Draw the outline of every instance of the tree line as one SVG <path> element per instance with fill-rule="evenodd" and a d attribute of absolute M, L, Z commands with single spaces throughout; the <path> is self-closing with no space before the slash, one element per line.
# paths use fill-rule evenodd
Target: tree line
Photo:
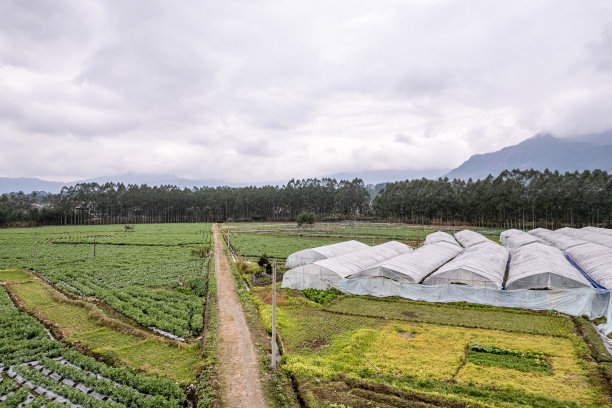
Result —
<path fill-rule="evenodd" d="M 530 170 L 512 170 L 477 181 L 440 178 L 436 180 L 422 179 L 389 183 L 372 199 L 369 192 L 380 190 L 365 185 L 361 179 L 348 180 L 322 179 L 291 180 L 283 186 L 243 187 L 207 187 L 187 189 L 170 186 L 125 185 L 121 183 L 85 183 L 63 188 L 59 194 L 5 194 L 0 197 L 0 225 L 64 225 L 132 223 L 256 221 L 295 221 L 299 214 L 306 212 L 313 214 L 317 220 L 374 219 L 421 224 L 440 224 L 469 225 L 498 228 L 523 228 L 596 225 L 612 226 L 612 176 L 601 170 L 565 173 Z"/>
<path fill-rule="evenodd" d="M 563 226 L 579 227 L 589 225 L 612 226 L 612 176 L 601 170 L 560 173 L 556 171 L 517 170 L 509 171 L 505 170 L 496 177 L 490 175 L 485 179 L 474 181 L 440 179 L 436 180 L 423 179 L 390 183 L 378 194 L 373 203 L 373 211 L 378 217 L 412 223 L 464 224 L 485 227 L 530 229 L 540 227 L 553 229 Z"/>
<path fill-rule="evenodd" d="M 181 189 L 175 186 L 125 185 L 121 183 L 83 183 L 63 188 L 59 194 L 49 194 L 38 200 L 24 193 L 4 194 L 0 199 L 0 225 L 69 225 L 125 223 L 208 222 L 259 220 L 280 221 L 295 220 L 300 213 L 310 212 L 318 219 L 345 219 L 365 216 L 369 210 L 370 197 L 362 179 L 349 180 L 321 179 L 291 180 L 284 186 L 242 187 L 198 187 Z"/>

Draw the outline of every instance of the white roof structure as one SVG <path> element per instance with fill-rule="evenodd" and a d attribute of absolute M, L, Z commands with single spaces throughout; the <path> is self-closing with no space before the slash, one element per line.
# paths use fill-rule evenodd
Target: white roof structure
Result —
<path fill-rule="evenodd" d="M 485 238 L 486 241 L 469 246 L 460 254 L 449 262 L 445 264 L 424 280 L 423 285 L 462 284 L 477 287 L 483 287 L 495 289 L 501 289 L 506 270 L 509 255 L 509 251 L 504 247 Z"/>
<path fill-rule="evenodd" d="M 594 243 L 605 246 L 612 249 L 612 236 L 595 232 L 588 230 L 565 227 L 555 231 L 574 237 L 579 239 Z"/>
<path fill-rule="evenodd" d="M 538 228 L 527 232 L 541 239 L 548 244 L 554 247 L 563 251 L 569 248 L 574 246 L 583 244 L 588 241 L 581 240 L 559 232 L 543 228 Z"/>
<path fill-rule="evenodd" d="M 493 242 L 487 238 L 483 235 L 473 231 L 469 230 L 462 230 L 454 234 L 455 239 L 465 248 L 467 248 L 481 243 L 488 242 Z"/>
<path fill-rule="evenodd" d="M 511 251 L 511 258 L 508 277 L 506 284 L 506 289 L 510 290 L 515 289 L 546 289 L 592 287 L 589 281 L 568 261 L 560 250 L 552 246 L 541 243 L 534 243 L 516 248 Z"/>
<path fill-rule="evenodd" d="M 580 268 L 596 282 L 600 285 L 608 289 L 612 289 L 612 249 L 604 246 L 593 243 L 586 243 L 584 244 L 568 248 L 565 252 Z"/>
<path fill-rule="evenodd" d="M 391 241 L 383 244 L 331 258 L 324 259 L 289 270 L 283 276 L 282 287 L 289 287 L 299 289 L 309 288 L 322 289 L 326 289 L 330 286 L 329 282 L 337 281 L 338 279 L 347 278 L 364 270 L 375 266 L 387 260 L 412 251 L 413 249 L 402 243 L 395 241 Z"/>
<path fill-rule="evenodd" d="M 590 227 L 585 227 L 581 229 L 583 230 L 600 233 L 601 234 L 612 236 L 612 229 L 607 228 L 603 228 L 588 226 Z"/>
<path fill-rule="evenodd" d="M 442 231 L 437 231 L 435 232 L 430 234 L 425 238 L 424 245 L 429 245 L 434 244 L 440 242 L 447 242 L 456 245 L 460 246 L 459 245 L 452 235 Z"/>
<path fill-rule="evenodd" d="M 531 235 L 523 231 L 515 229 L 508 229 L 510 230 L 503 231 L 500 235 L 500 240 L 502 244 L 506 247 L 510 249 L 521 247 L 521 246 L 536 242 L 542 242 L 542 240 L 536 236 Z"/>
<path fill-rule="evenodd" d="M 434 244 L 425 245 L 413 251 L 388 260 L 376 266 L 366 269 L 359 273 L 352 276 L 353 278 L 374 277 L 383 277 L 398 281 L 405 281 L 413 283 L 418 283 L 429 274 L 462 252 L 462 248 L 458 245 L 444 241 L 441 241 Z"/>
<path fill-rule="evenodd" d="M 302 250 L 291 254 L 287 259 L 285 265 L 289 269 L 294 268 L 321 260 L 369 248 L 369 245 L 354 240 L 348 241 Z"/>

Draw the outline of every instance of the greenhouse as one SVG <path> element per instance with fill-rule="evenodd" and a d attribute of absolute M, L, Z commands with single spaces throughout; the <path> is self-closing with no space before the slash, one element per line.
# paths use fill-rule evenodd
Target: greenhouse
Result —
<path fill-rule="evenodd" d="M 599 233 L 610 236 L 612 236 L 612 229 L 607 228 L 591 227 L 585 227 L 581 229 L 583 230 Z"/>
<path fill-rule="evenodd" d="M 445 232 L 439 231 L 430 234 L 425 238 L 424 245 L 429 245 L 434 244 L 440 242 L 447 242 L 455 245 L 459 245 L 455 239 L 454 240 L 453 236 Z"/>
<path fill-rule="evenodd" d="M 299 251 L 292 254 L 287 258 L 285 266 L 290 269 L 315 262 L 321 260 L 334 257 L 369 248 L 369 245 L 354 240 L 342 242 Z"/>
<path fill-rule="evenodd" d="M 527 232 L 541 239 L 546 243 L 554 247 L 563 251 L 569 248 L 574 246 L 583 244 L 588 241 L 581 240 L 559 232 L 543 228 L 538 228 Z"/>
<path fill-rule="evenodd" d="M 571 259 L 580 268 L 592 279 L 604 288 L 612 289 L 612 249 L 604 246 L 593 243 L 586 243 L 584 244 L 568 248 L 565 252 Z"/>
<path fill-rule="evenodd" d="M 538 242 L 542 242 L 542 240 L 536 236 L 532 235 L 520 230 L 514 229 L 508 229 L 510 230 L 503 231 L 500 235 L 500 241 L 503 245 L 509 249 L 517 248 L 531 243 Z"/>
<path fill-rule="evenodd" d="M 560 250 L 552 246 L 541 243 L 533 243 L 512 250 L 506 289 L 546 289 L 592 287 L 586 277 L 568 261 Z"/>
<path fill-rule="evenodd" d="M 476 287 L 482 287 L 496 289 L 502 289 L 502 285 L 506 270 L 509 253 L 507 249 L 500 245 L 489 240 L 482 242 L 471 246 L 467 248 L 455 258 L 441 267 L 435 272 L 424 280 L 424 285 L 461 284 Z"/>
<path fill-rule="evenodd" d="M 455 239 L 465 248 L 467 248 L 481 243 L 488 242 L 493 242 L 481 234 L 475 232 L 470 230 L 463 230 L 454 234 Z"/>
<path fill-rule="evenodd" d="M 382 263 L 387 260 L 414 251 L 410 247 L 402 243 L 395 241 L 392 241 L 382 244 L 331 258 L 321 260 L 289 270 L 283 275 L 282 287 L 287 287 L 299 289 L 309 288 L 322 289 L 326 289 L 330 287 L 330 283 L 340 279 L 349 277 L 362 271 Z"/>
<path fill-rule="evenodd" d="M 458 245 L 443 241 L 433 244 L 425 245 L 411 252 L 393 258 L 353 275 L 352 278 L 363 278 L 382 277 L 397 281 L 404 281 L 412 283 L 420 283 L 427 275 L 436 270 L 462 252 L 462 248 Z"/>
<path fill-rule="evenodd" d="M 612 249 L 612 236 L 589 230 L 565 227 L 555 231 L 565 234 L 575 238 L 583 240 L 605 246 Z"/>

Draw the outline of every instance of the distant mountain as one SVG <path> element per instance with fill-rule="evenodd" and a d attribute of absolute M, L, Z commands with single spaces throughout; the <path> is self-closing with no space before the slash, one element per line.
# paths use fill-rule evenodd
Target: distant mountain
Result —
<path fill-rule="evenodd" d="M 351 172 L 335 173 L 326 177 L 337 179 L 335 180 L 351 180 L 357 178 L 361 178 L 365 184 L 376 184 L 397 181 L 403 181 L 409 179 L 422 179 L 420 178 L 436 179 L 442 176 L 450 170 L 447 168 L 445 169 L 440 169 L 418 170 L 411 169 L 395 170 L 373 170 L 357 172 Z"/>
<path fill-rule="evenodd" d="M 557 138 L 549 134 L 539 134 L 516 145 L 506 147 L 496 152 L 474 155 L 457 168 L 446 174 L 449 179 L 457 178 L 466 180 L 470 178 L 474 180 L 486 178 L 490 174 L 495 176 L 506 169 L 533 169 L 542 171 L 546 169 L 557 170 L 561 172 L 599 169 L 612 172 L 612 131 L 607 133 L 564 139 Z"/>
<path fill-rule="evenodd" d="M 62 187 L 73 183 L 68 183 L 52 181 L 47 181 L 36 178 L 16 178 L 0 177 L 0 194 L 15 192 L 20 192 L 29 193 L 33 191 L 41 191 L 57 193 L 57 192 L 61 191 Z"/>

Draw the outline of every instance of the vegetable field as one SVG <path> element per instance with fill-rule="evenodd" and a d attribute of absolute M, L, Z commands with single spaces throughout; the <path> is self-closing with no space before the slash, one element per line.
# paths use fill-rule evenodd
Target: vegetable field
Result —
<path fill-rule="evenodd" d="M 123 367 L 113 367 L 66 347 L 52 338 L 49 332 L 34 318 L 16 309 L 4 287 L 0 287 L 0 407 L 61 407 L 65 406 L 102 407 L 181 407 L 186 399 L 184 391 L 172 380 L 135 373 Z M 7 276 L 0 276 L 1 281 Z"/>
<path fill-rule="evenodd" d="M 109 226 L 52 227 L 6 230 L 0 231 L 0 269 L 23 268 L 36 270 L 54 285 L 80 296 L 100 299 L 117 311 L 133 319 L 144 326 L 182 338 L 198 336 L 202 332 L 204 304 L 207 288 L 206 275 L 209 259 L 192 255 L 191 250 L 197 250 L 210 244 L 210 224 L 153 224 L 130 226 L 117 225 Z"/>

